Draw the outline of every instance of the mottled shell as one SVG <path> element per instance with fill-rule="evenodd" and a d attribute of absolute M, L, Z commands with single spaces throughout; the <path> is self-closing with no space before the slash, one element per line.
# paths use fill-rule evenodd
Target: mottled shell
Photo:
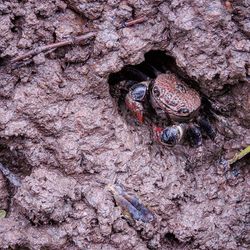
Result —
<path fill-rule="evenodd" d="M 201 100 L 199 94 L 195 90 L 191 88 L 172 73 L 165 74 L 160 74 L 155 80 L 152 87 L 151 99 L 152 105 L 158 114 L 160 113 L 161 116 L 168 116 L 174 121 L 183 121 L 188 120 L 195 116 L 201 104 Z"/>

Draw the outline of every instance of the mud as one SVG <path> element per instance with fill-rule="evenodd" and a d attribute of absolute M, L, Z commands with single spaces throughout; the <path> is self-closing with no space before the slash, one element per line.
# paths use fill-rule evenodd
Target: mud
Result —
<path fill-rule="evenodd" d="M 69 0 L 41 1 L 0 1 L 0 126 L 1 162 L 22 180 L 21 187 L 13 187 L 4 176 L 0 173 L 0 209 L 7 210 L 7 217 L 0 219 L 0 249 L 202 249 L 249 249 L 249 158 L 245 158 L 226 171 L 225 166 L 220 163 L 221 158 L 228 159 L 245 146 L 250 144 L 250 84 L 250 52 L 249 29 L 250 4 L 246 1 L 233 1 L 231 6 L 223 1 L 161 1 L 118 1 L 114 0 L 92 1 Z M 186 144 L 167 149 L 153 141 L 149 124 L 138 125 L 130 114 L 123 109 L 111 95 L 109 81 L 111 73 L 119 72 L 125 65 L 135 65 L 143 62 L 148 51 L 161 51 L 174 59 L 176 72 L 213 100 L 228 108 L 212 123 L 217 131 L 215 142 L 205 138 L 201 148 L 193 148 Z M 118 183 L 135 196 L 153 212 L 156 219 L 155 223 L 129 222 L 105 185 Z M 96 38 L 75 46 L 69 46 L 43 53 L 18 64 L 10 64 L 11 59 L 32 49 L 89 32 L 97 32 Z M 147 16 L 145 22 L 129 27 L 123 27 L 125 22 L 142 16 Z"/>

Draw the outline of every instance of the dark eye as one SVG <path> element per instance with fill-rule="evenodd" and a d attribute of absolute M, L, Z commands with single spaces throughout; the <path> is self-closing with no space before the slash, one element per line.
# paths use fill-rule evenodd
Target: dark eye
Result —
<path fill-rule="evenodd" d="M 158 87 L 154 86 L 153 89 L 153 94 L 157 97 L 159 97 L 160 96 L 160 92 Z"/>
<path fill-rule="evenodd" d="M 180 83 L 177 83 L 176 88 L 178 90 L 181 92 L 186 93 L 186 89 L 184 85 Z"/>
<path fill-rule="evenodd" d="M 178 113 L 182 114 L 186 114 L 189 113 L 189 109 L 185 108 L 182 108 L 178 110 Z"/>

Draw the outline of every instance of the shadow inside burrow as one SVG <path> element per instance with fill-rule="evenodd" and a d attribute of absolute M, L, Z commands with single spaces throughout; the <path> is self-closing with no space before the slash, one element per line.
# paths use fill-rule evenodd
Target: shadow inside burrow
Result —
<path fill-rule="evenodd" d="M 157 145 L 157 153 L 160 152 L 160 155 L 164 155 L 165 150 L 167 151 L 170 149 L 175 155 L 180 157 L 185 160 L 186 170 L 190 172 L 195 172 L 198 168 L 203 169 L 207 164 L 207 168 L 214 166 L 217 168 L 219 161 L 225 152 L 223 144 L 227 139 L 227 135 L 224 131 L 223 127 L 228 126 L 227 123 L 222 123 L 221 120 L 226 120 L 234 110 L 230 110 L 229 114 L 222 110 L 216 110 L 217 118 L 214 114 L 214 107 L 211 106 L 211 102 L 217 102 L 218 95 L 214 97 L 205 95 L 199 85 L 199 83 L 189 77 L 177 64 L 175 58 L 166 54 L 164 51 L 157 50 L 153 50 L 145 53 L 145 59 L 142 63 L 135 65 L 126 65 L 118 72 L 114 72 L 109 75 L 108 81 L 110 94 L 114 99 L 114 103 L 118 105 L 118 109 L 119 113 L 128 124 L 138 126 L 146 126 L 146 129 L 151 132 L 151 144 Z M 186 138 L 182 143 L 170 148 L 163 146 L 157 141 L 156 142 L 151 128 L 155 125 L 161 127 L 169 126 L 169 120 L 165 119 L 162 120 L 156 113 L 150 104 L 149 100 L 145 102 L 146 109 L 145 116 L 145 121 L 143 125 L 137 122 L 136 118 L 131 113 L 125 105 L 125 97 L 133 83 L 134 82 L 140 82 L 145 75 L 152 79 L 156 78 L 155 70 L 152 67 L 157 69 L 160 73 L 164 73 L 168 71 L 175 74 L 188 85 L 200 94 L 203 104 L 202 113 L 207 116 L 216 132 L 216 140 L 210 139 L 206 134 L 202 134 L 202 147 L 200 151 L 196 147 L 192 147 Z M 239 182 L 239 178 L 245 175 L 245 168 L 237 167 L 228 172 L 230 181 L 233 179 L 233 183 Z M 226 85 L 220 97 L 229 96 L 233 86 Z M 134 74 L 139 70 L 143 75 Z M 241 162 L 245 163 L 245 159 Z M 220 119 L 218 120 L 218 115 Z"/>
<path fill-rule="evenodd" d="M 183 80 L 188 81 L 187 83 L 193 87 L 191 88 L 199 89 L 198 84 L 186 75 L 184 71 L 183 71 L 177 66 L 175 58 L 167 54 L 163 51 L 159 50 L 153 50 L 146 53 L 144 57 L 146 59 L 142 63 L 135 65 L 126 65 L 118 72 L 111 73 L 109 76 L 108 81 L 110 88 L 110 93 L 112 97 L 116 96 L 115 89 L 120 82 L 125 80 L 140 81 L 142 78 L 134 73 L 140 71 L 145 75 L 152 79 L 156 78 L 155 69 L 160 73 L 165 73 L 169 71 L 176 74 Z"/>
<path fill-rule="evenodd" d="M 215 132 L 216 140 L 208 137 L 210 136 L 203 129 L 202 134 L 202 143 L 207 150 L 203 151 L 201 159 L 199 161 L 197 154 L 197 147 L 194 147 L 189 140 L 187 134 L 181 143 L 170 148 L 177 155 L 185 156 L 188 165 L 190 161 L 192 166 L 202 165 L 204 160 L 211 163 L 220 159 L 223 154 L 223 142 L 226 135 L 218 128 L 221 127 L 218 117 L 228 117 L 224 111 L 216 110 L 212 106 L 216 101 L 216 99 L 212 99 L 204 94 L 196 81 L 188 76 L 177 64 L 175 58 L 167 54 L 163 51 L 157 50 L 151 50 L 144 55 L 145 59 L 142 63 L 135 65 L 126 65 L 118 72 L 110 73 L 108 80 L 110 95 L 114 98 L 115 102 L 118 106 L 118 112 L 125 121 L 134 128 L 142 127 L 150 132 L 150 144 L 160 145 L 160 152 L 164 152 L 167 147 L 163 146 L 163 149 L 158 141 L 156 141 L 152 128 L 155 126 L 164 128 L 172 124 L 171 120 L 162 118 L 158 116 L 150 103 L 150 98 L 148 94 L 143 104 L 145 109 L 144 116 L 144 123 L 140 124 L 135 117 L 126 106 L 125 102 L 125 98 L 130 88 L 135 82 L 137 83 L 144 80 L 145 76 L 151 79 L 155 79 L 159 73 L 163 73 L 170 72 L 175 74 L 184 82 L 199 93 L 201 98 L 202 103 L 199 116 L 203 116 L 209 120 Z"/>
<path fill-rule="evenodd" d="M 159 73 L 163 73 L 170 72 L 175 74 L 182 80 L 192 88 L 200 92 L 198 83 L 189 77 L 188 77 L 186 73 L 177 66 L 175 58 L 167 54 L 163 51 L 159 50 L 153 50 L 145 53 L 145 59 L 142 63 L 135 65 L 125 65 L 119 72 L 115 72 L 110 74 L 108 80 L 110 94 L 116 101 L 118 105 L 118 110 L 120 115 L 130 124 L 136 125 L 140 125 L 136 119 L 127 108 L 125 104 L 125 98 L 130 88 L 134 84 L 145 80 L 145 78 L 150 79 L 155 79 Z M 154 125 L 162 127 L 168 126 L 171 120 L 167 119 L 163 119 L 158 116 L 150 103 L 150 98 L 147 94 L 146 100 L 142 103 L 145 109 L 144 117 L 145 119 L 143 123 L 151 127 Z M 149 93 L 151 90 L 149 88 Z"/>

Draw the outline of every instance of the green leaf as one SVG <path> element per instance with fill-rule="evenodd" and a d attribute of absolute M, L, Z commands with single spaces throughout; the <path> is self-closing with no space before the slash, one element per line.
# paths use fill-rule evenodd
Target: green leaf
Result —
<path fill-rule="evenodd" d="M 234 163 L 242 158 L 249 153 L 250 153 L 250 146 L 247 146 L 247 147 L 238 153 L 230 160 L 229 159 L 229 163 L 230 165 Z"/>
<path fill-rule="evenodd" d="M 6 211 L 4 210 L 0 210 L 0 219 L 3 218 L 7 217 L 6 216 Z"/>

